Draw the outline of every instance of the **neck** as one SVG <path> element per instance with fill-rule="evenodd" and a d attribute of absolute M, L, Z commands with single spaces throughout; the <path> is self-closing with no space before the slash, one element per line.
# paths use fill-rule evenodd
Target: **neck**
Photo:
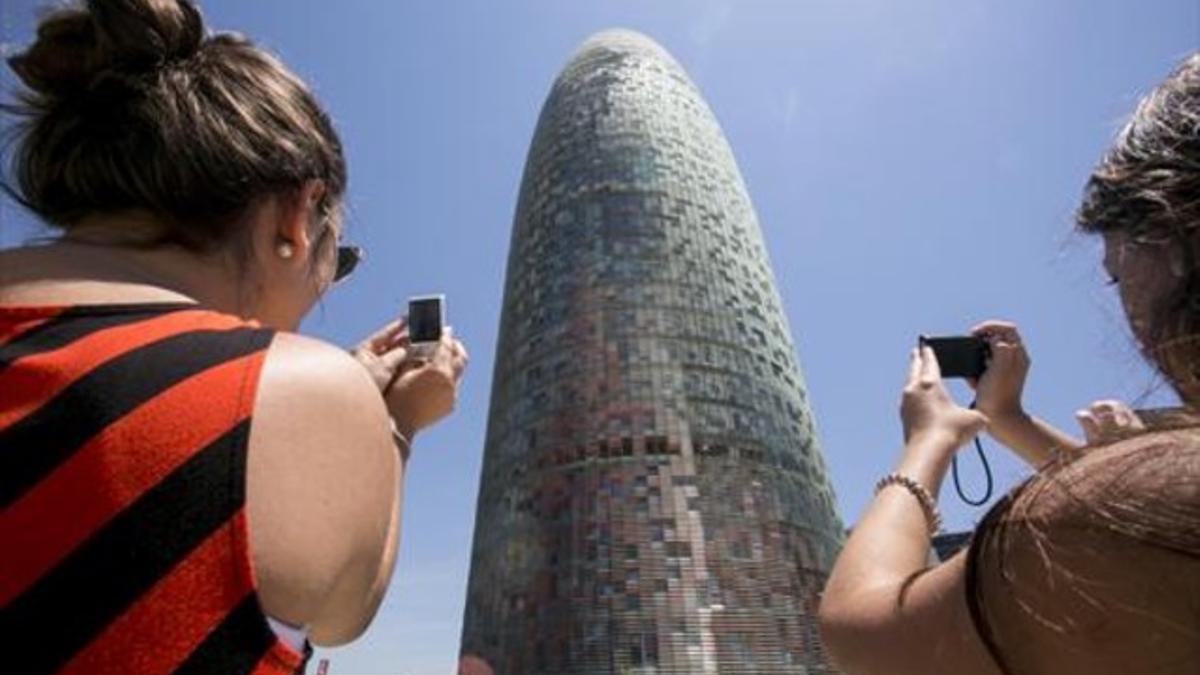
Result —
<path fill-rule="evenodd" d="M 114 281 L 141 284 L 171 292 L 209 308 L 226 313 L 247 316 L 254 314 L 254 304 L 247 274 L 230 255 L 224 253 L 200 254 L 171 246 L 152 249 L 107 249 L 100 256 L 102 262 L 114 264 L 113 270 L 119 275 Z"/>
<path fill-rule="evenodd" d="M 131 295 L 144 295 L 146 299 L 174 299 L 195 302 L 217 311 L 244 316 L 252 315 L 256 306 L 250 275 L 232 252 L 224 248 L 206 252 L 196 252 L 174 245 L 147 245 L 157 231 L 152 224 L 138 219 L 123 219 L 118 235 L 110 223 L 94 220 L 73 228 L 70 234 L 47 248 L 64 257 L 73 277 L 91 280 L 103 284 L 134 285 L 142 288 Z"/>

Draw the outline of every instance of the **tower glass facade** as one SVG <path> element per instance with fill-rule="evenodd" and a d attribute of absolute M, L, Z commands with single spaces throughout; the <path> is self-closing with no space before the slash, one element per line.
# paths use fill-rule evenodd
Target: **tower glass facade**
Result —
<path fill-rule="evenodd" d="M 542 110 L 527 159 L 511 239 L 462 638 L 462 654 L 501 673 L 827 673 L 816 625 L 817 597 L 840 543 L 842 530 L 809 407 L 806 390 L 754 211 L 727 141 L 699 92 L 678 64 L 654 41 L 629 31 L 604 31 L 585 42 L 556 80 Z"/>

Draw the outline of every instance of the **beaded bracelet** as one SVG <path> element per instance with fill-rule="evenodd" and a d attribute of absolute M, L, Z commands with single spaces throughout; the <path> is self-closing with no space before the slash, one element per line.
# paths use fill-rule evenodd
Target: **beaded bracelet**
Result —
<path fill-rule="evenodd" d="M 906 489 L 917 499 L 926 518 L 930 536 L 935 535 L 942 530 L 942 516 L 938 510 L 934 499 L 927 489 L 915 480 L 902 474 L 896 473 L 890 473 L 879 480 L 875 488 L 875 495 L 886 487 L 893 484 L 902 486 Z"/>

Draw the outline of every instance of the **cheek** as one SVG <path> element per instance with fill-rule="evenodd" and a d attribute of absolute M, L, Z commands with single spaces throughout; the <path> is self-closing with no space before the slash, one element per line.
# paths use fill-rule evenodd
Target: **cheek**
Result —
<path fill-rule="evenodd" d="M 1140 264 L 1127 266 L 1126 278 L 1121 278 L 1120 295 L 1128 319 L 1134 333 L 1143 344 L 1148 346 L 1155 338 L 1154 333 L 1157 327 L 1160 300 L 1171 293 L 1174 281 L 1161 261 L 1153 260 L 1143 260 Z"/>
<path fill-rule="evenodd" d="M 1128 283 L 1122 281 L 1120 285 L 1120 297 L 1127 319 L 1134 334 L 1140 342 L 1145 343 L 1149 339 L 1147 317 L 1142 303 L 1138 297 L 1136 290 Z"/>

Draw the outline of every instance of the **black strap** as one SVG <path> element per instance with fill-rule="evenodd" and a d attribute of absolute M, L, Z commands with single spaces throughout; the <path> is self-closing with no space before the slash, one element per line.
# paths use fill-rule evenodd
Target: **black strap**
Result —
<path fill-rule="evenodd" d="M 973 500 L 966 496 L 961 487 L 957 461 L 957 453 L 952 459 L 952 474 L 956 492 L 961 500 L 971 506 L 981 506 L 987 503 L 993 494 L 994 482 L 990 466 L 978 436 L 974 437 L 974 446 L 983 466 L 986 479 L 986 486 L 984 496 L 977 500 Z M 973 400 L 968 408 L 975 409 L 977 403 Z"/>

